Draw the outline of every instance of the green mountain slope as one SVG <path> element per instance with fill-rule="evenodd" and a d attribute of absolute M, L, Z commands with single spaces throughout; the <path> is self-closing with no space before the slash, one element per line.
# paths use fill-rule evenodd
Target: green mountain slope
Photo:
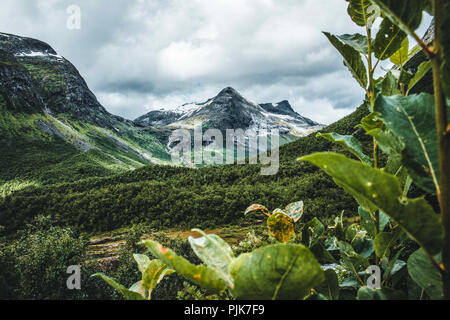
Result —
<path fill-rule="evenodd" d="M 0 33 L 0 164 L 2 168 L 0 172 L 0 194 L 6 194 L 11 191 L 20 189 L 28 185 L 42 185 L 79 180 L 88 177 L 101 177 L 119 173 L 154 163 L 164 163 L 171 160 L 165 145 L 161 142 L 168 133 L 163 130 L 137 127 L 133 122 L 110 114 L 99 103 L 77 70 L 69 61 L 57 55 L 51 47 L 38 40 Z"/>
<path fill-rule="evenodd" d="M 91 178 L 76 182 L 44 187 L 36 187 L 30 186 L 0 199 L 0 225 L 4 225 L 6 234 L 21 228 L 35 216 L 39 214 L 49 215 L 59 225 L 74 227 L 82 231 L 91 232 L 107 231 L 134 223 L 143 222 L 149 223 L 156 227 L 182 226 L 187 227 L 213 227 L 221 224 L 238 223 L 243 220 L 243 212 L 247 206 L 253 203 L 261 203 L 273 209 L 301 199 L 305 201 L 307 217 L 315 216 L 328 218 L 338 215 L 343 208 L 351 215 L 357 206 L 350 196 L 341 191 L 326 174 L 309 164 L 295 161 L 298 157 L 315 151 L 334 150 L 343 150 L 323 139 L 311 135 L 282 147 L 280 151 L 280 170 L 276 176 L 261 176 L 260 165 L 234 165 L 210 167 L 195 169 L 165 166 L 150 166 L 106 178 Z M 324 129 L 323 133 L 332 131 L 344 134 L 354 134 L 364 142 L 364 147 L 369 154 L 371 147 L 370 139 L 354 128 L 368 111 L 364 105 L 351 115 Z"/>

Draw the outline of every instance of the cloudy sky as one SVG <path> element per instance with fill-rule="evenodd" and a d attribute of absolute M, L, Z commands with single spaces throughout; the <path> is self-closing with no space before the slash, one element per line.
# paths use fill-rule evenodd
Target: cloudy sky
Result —
<path fill-rule="evenodd" d="M 46 42 L 76 66 L 100 101 L 109 112 L 133 119 L 153 109 L 165 108 L 169 109 L 187 102 L 202 102 L 215 95 L 225 86 L 232 86 L 250 100 L 260 103 L 289 100 L 296 111 L 321 123 L 330 123 L 353 111 L 363 100 L 362 91 L 346 70 L 339 55 L 320 32 L 327 31 L 338 34 L 364 32 L 351 22 L 346 13 L 347 1 L 341 0 L 76 0 L 1 0 L 0 5 L 0 31 L 36 38 Z M 81 11 L 81 29 L 67 29 L 67 21 L 70 17 L 67 10 L 70 5 L 77 5 Z M 427 16 L 420 31 L 424 31 L 431 20 Z"/>

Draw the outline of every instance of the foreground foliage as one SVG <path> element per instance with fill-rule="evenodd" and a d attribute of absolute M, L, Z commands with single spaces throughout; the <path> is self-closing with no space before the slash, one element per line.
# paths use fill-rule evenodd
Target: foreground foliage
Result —
<path fill-rule="evenodd" d="M 337 36 L 325 33 L 330 42 L 343 56 L 345 65 L 366 93 L 366 105 L 370 114 L 361 121 L 360 128 L 373 138 L 373 158 L 368 157 L 355 137 L 329 133 L 320 136 L 343 147 L 359 160 L 357 161 L 335 153 L 318 153 L 302 157 L 298 160 L 312 163 L 332 177 L 335 183 L 353 197 L 359 206 L 360 222 L 344 227 L 343 218 L 336 218 L 335 225 L 331 226 L 332 235 L 325 235 L 325 226 L 316 218 L 303 225 L 299 244 L 287 243 L 293 240 L 296 216 L 277 208 L 272 215 L 263 205 L 252 205 L 245 213 L 259 212 L 268 216 L 267 225 L 270 233 L 282 243 L 263 247 L 236 257 L 230 247 L 216 235 L 207 235 L 198 229 L 203 237 L 190 240 L 191 246 L 204 264 L 194 265 L 153 240 L 145 242 L 151 253 L 187 279 L 211 292 L 229 291 L 235 299 L 336 299 L 345 295 L 347 290 L 355 291 L 355 299 L 402 299 L 411 298 L 450 299 L 450 169 L 449 115 L 447 101 L 449 92 L 447 54 L 450 44 L 444 27 L 449 17 L 448 6 L 441 0 L 408 0 L 404 1 L 376 0 L 347 0 L 349 14 L 352 20 L 366 31 L 366 35 L 361 34 Z M 403 67 L 408 59 L 408 35 L 413 36 L 430 60 L 434 76 L 434 96 L 426 93 L 410 95 L 410 91 L 426 74 L 430 66 L 423 63 L 414 75 Z M 433 47 L 421 40 L 414 31 L 419 27 L 423 11 L 433 12 L 436 20 L 436 36 Z M 413 183 L 428 193 L 436 194 L 439 201 L 441 218 L 424 196 L 408 197 Z M 374 79 L 375 71 L 380 62 L 389 58 L 398 67 L 381 79 Z M 339 262 L 339 267 L 323 270 L 317 259 Z M 372 39 L 372 26 L 376 18 L 382 19 L 379 32 Z M 335 271 L 342 267 L 347 277 L 341 280 Z M 380 160 L 382 155 L 388 160 L 384 163 Z"/>

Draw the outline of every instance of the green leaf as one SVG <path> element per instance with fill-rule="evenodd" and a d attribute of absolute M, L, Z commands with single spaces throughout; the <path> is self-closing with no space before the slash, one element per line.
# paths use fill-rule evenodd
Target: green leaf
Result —
<path fill-rule="evenodd" d="M 143 272 L 142 277 L 142 285 L 149 290 L 149 298 L 154 288 L 158 285 L 165 276 L 170 274 L 175 273 L 175 270 L 168 268 L 167 264 L 164 263 L 160 260 L 154 260 L 150 262 L 150 263 L 147 269 Z"/>
<path fill-rule="evenodd" d="M 341 216 L 336 217 L 334 226 L 329 227 L 330 230 L 332 230 L 336 238 L 340 239 L 338 240 L 343 240 L 345 236 L 344 233 L 343 219 L 343 215 L 344 211 L 342 211 L 340 215 Z"/>
<path fill-rule="evenodd" d="M 349 135 L 342 135 L 335 133 L 319 133 L 316 137 L 322 137 L 345 148 L 346 150 L 350 152 L 363 162 L 372 165 L 372 160 L 368 156 L 364 154 L 361 143 L 353 136 Z"/>
<path fill-rule="evenodd" d="M 149 292 L 147 288 L 142 284 L 142 281 L 139 281 L 137 282 L 131 286 L 129 290 L 133 292 L 135 292 L 139 294 L 143 297 L 147 297 L 149 296 L 148 293 Z"/>
<path fill-rule="evenodd" d="M 407 86 L 409 84 L 411 80 L 414 76 L 415 75 L 411 73 L 403 69 L 402 69 L 400 74 L 399 83 L 404 85 Z"/>
<path fill-rule="evenodd" d="M 377 4 L 380 8 L 390 20 L 404 31 L 404 32 L 409 33 L 417 29 L 420 25 L 422 20 L 423 10 L 427 9 L 428 4 L 427 1 L 421 0 L 372 0 L 373 3 Z"/>
<path fill-rule="evenodd" d="M 378 118 L 383 121 L 388 130 L 396 136 L 401 142 L 403 149 L 399 144 L 398 146 L 401 151 L 402 164 L 407 168 L 408 172 L 416 183 L 423 189 L 428 192 L 435 194 L 436 190 L 439 186 L 438 144 L 437 139 L 434 98 L 431 94 L 423 93 L 419 95 L 412 95 L 407 97 L 399 96 L 387 97 L 379 96 L 376 101 L 375 106 L 375 112 L 378 112 Z M 379 146 L 383 149 L 384 144 L 382 140 Z M 399 152 L 399 150 L 390 150 L 392 152 Z M 386 152 L 389 150 L 382 150 Z"/>
<path fill-rule="evenodd" d="M 431 262 L 425 252 L 421 248 L 410 256 L 407 262 L 408 273 L 411 277 L 427 294 L 430 298 L 434 300 L 438 300 L 443 299 L 443 286 L 441 273 L 437 269 Z M 441 263 L 441 255 L 434 257 L 438 263 Z"/>
<path fill-rule="evenodd" d="M 439 221 L 439 217 L 424 198 L 411 199 L 403 197 L 400 182 L 396 177 L 357 161 L 349 159 L 342 155 L 334 153 L 319 153 L 299 158 L 301 160 L 310 162 L 321 168 L 327 173 L 332 176 L 335 182 L 349 193 L 364 207 L 361 202 L 377 207 L 403 228 L 406 233 L 420 245 L 432 254 L 436 254 L 441 250 L 443 237 L 443 228 Z"/>
<path fill-rule="evenodd" d="M 362 88 L 366 89 L 368 82 L 367 74 L 365 66 L 363 61 L 359 52 L 349 45 L 341 42 L 336 36 L 329 34 L 331 33 L 324 32 L 324 34 L 329 40 L 334 47 L 340 52 L 344 59 L 344 63 L 358 82 Z"/>
<path fill-rule="evenodd" d="M 283 211 L 277 208 L 272 215 L 268 218 L 267 222 L 267 226 L 270 234 L 274 237 L 279 241 L 284 243 L 290 240 L 294 234 L 294 220 L 290 217 Z"/>
<path fill-rule="evenodd" d="M 398 89 L 398 81 L 391 71 L 387 73 L 387 74 L 381 83 L 381 93 L 385 96 L 390 96 L 398 94 L 399 90 Z"/>
<path fill-rule="evenodd" d="M 362 257 L 366 259 L 367 259 L 374 253 L 373 240 L 371 239 L 366 238 L 366 232 L 364 231 L 360 231 L 354 238 L 351 243 L 351 244 L 355 251 L 356 252 Z"/>
<path fill-rule="evenodd" d="M 292 203 L 287 206 L 284 211 L 286 212 L 286 214 L 294 220 L 294 223 L 296 223 L 302 218 L 304 211 L 304 205 L 303 201 L 299 201 L 299 202 Z"/>
<path fill-rule="evenodd" d="M 383 280 L 385 280 L 392 275 L 393 276 L 398 272 L 403 269 L 403 268 L 406 264 L 407 263 L 399 259 L 399 258 L 402 253 L 404 249 L 404 247 L 397 252 L 393 258 L 389 260 L 385 259 L 383 259 L 382 268 L 383 266 L 384 271 Z"/>
<path fill-rule="evenodd" d="M 360 272 L 366 270 L 370 265 L 368 260 L 362 256 L 358 254 L 350 244 L 346 242 L 342 241 L 337 241 L 337 245 L 339 249 L 341 257 L 342 264 L 346 265 L 356 276 Z"/>
<path fill-rule="evenodd" d="M 380 25 L 380 29 L 376 36 L 375 40 L 373 44 L 375 56 L 381 60 L 385 60 L 393 55 L 401 49 L 403 40 L 408 37 L 405 33 L 388 19 L 386 17 Z"/>
<path fill-rule="evenodd" d="M 360 220 L 361 226 L 372 236 L 374 236 L 375 226 L 374 218 L 369 211 L 360 206 L 358 209 L 358 213 L 359 213 L 361 219 Z M 385 228 L 389 222 L 389 218 L 385 213 L 381 212 L 379 214 L 380 229 L 381 233 Z"/>
<path fill-rule="evenodd" d="M 372 16 L 374 14 L 376 14 L 369 9 L 373 4 L 369 1 L 371 0 L 345 0 L 350 3 L 349 4 L 348 9 L 348 13 L 351 18 L 358 26 L 362 26 L 362 27 L 366 26 L 368 21 Z"/>
<path fill-rule="evenodd" d="M 252 213 L 260 213 L 265 215 L 269 217 L 270 216 L 270 212 L 265 206 L 258 204 L 254 204 L 247 208 L 244 214 L 245 215 Z"/>
<path fill-rule="evenodd" d="M 151 294 L 153 290 L 157 285 L 164 277 L 165 275 L 170 274 L 176 272 L 173 270 L 168 268 L 166 264 L 165 264 L 159 260 L 155 260 L 151 261 L 146 255 L 138 254 L 134 254 L 133 256 L 138 265 L 139 270 L 142 274 L 142 281 L 137 282 L 130 290 L 141 293 L 145 297 L 151 298 Z"/>
<path fill-rule="evenodd" d="M 397 227 L 394 231 L 390 232 L 382 232 L 378 234 L 375 238 L 373 243 L 375 251 L 377 257 L 382 258 L 386 256 L 389 256 L 389 250 L 395 243 L 399 238 L 401 234 L 401 229 Z"/>
<path fill-rule="evenodd" d="M 138 266 L 140 272 L 143 273 L 147 270 L 151 262 L 151 261 L 148 256 L 140 254 L 134 254 L 133 256 Z"/>
<path fill-rule="evenodd" d="M 321 293 L 322 294 L 329 300 L 338 300 L 339 298 L 339 283 L 337 275 L 335 271 L 331 269 L 327 269 L 325 272 L 325 280 L 321 285 L 316 288 L 317 292 Z"/>
<path fill-rule="evenodd" d="M 318 242 L 325 232 L 325 227 L 320 221 L 320 220 L 315 217 L 303 226 L 302 235 L 303 244 L 304 243 L 310 248 L 315 246 Z"/>
<path fill-rule="evenodd" d="M 235 259 L 230 266 L 230 273 L 234 278 L 235 286 L 232 292 L 233 296 L 238 299 L 255 300 L 293 300 L 302 299 L 309 294 L 311 289 L 321 284 L 325 279 L 324 272 L 316 259 L 309 249 L 302 245 L 288 244 L 278 244 L 267 246 L 256 250 L 250 254 L 244 254 Z"/>
<path fill-rule="evenodd" d="M 425 61 L 419 65 L 417 72 L 414 75 L 410 80 L 408 84 L 408 92 L 425 76 L 426 76 L 431 69 L 432 68 L 431 63 L 431 61 Z"/>
<path fill-rule="evenodd" d="M 325 247 L 321 242 L 318 242 L 317 244 L 310 248 L 311 251 L 319 262 L 322 263 L 334 263 L 338 262 L 336 260 L 332 255 Z"/>
<path fill-rule="evenodd" d="M 403 66 L 404 63 L 408 60 L 409 48 L 409 38 L 405 37 L 401 44 L 401 46 L 399 50 L 390 56 L 390 61 L 394 64 L 398 66 Z"/>
<path fill-rule="evenodd" d="M 357 295 L 357 300 L 406 300 L 407 298 L 402 292 L 388 288 L 376 289 L 372 289 L 366 286 L 359 288 Z"/>
<path fill-rule="evenodd" d="M 235 256 L 231 248 L 225 241 L 215 234 L 208 235 L 202 231 L 197 229 L 192 230 L 199 233 L 204 237 L 195 239 L 189 236 L 188 240 L 195 254 L 210 268 L 216 271 L 219 276 L 224 280 L 228 287 L 232 288 L 234 285 L 232 278 L 228 272 L 229 266 Z"/>
<path fill-rule="evenodd" d="M 184 258 L 179 256 L 173 251 L 171 249 L 165 248 L 160 244 L 154 241 L 147 240 L 143 242 L 154 256 L 158 258 L 170 268 L 174 270 L 180 275 L 203 288 L 208 292 L 219 293 L 226 289 L 225 283 L 219 276 L 216 271 L 203 265 L 196 266 L 192 264 Z"/>
<path fill-rule="evenodd" d="M 93 275 L 94 276 L 99 277 L 101 278 L 120 293 L 121 293 L 126 300 L 145 300 L 145 297 L 140 293 L 139 292 L 143 289 L 136 286 L 131 287 L 138 291 L 138 292 L 136 292 L 128 289 L 123 286 L 115 281 L 115 280 L 109 277 L 102 273 L 98 273 Z"/>
<path fill-rule="evenodd" d="M 356 33 L 358 34 L 346 34 L 338 36 L 336 37 L 340 40 L 345 44 L 349 45 L 357 51 L 364 54 L 368 55 L 368 41 L 366 36 Z"/>
<path fill-rule="evenodd" d="M 359 288 L 360 285 L 357 279 L 353 277 L 349 277 L 344 279 L 343 279 L 341 283 L 339 285 L 340 288 L 346 289 L 351 288 L 351 289 L 355 289 Z"/>
<path fill-rule="evenodd" d="M 346 241 L 351 242 L 358 233 L 360 230 L 360 228 L 358 224 L 354 223 L 346 228 L 345 233 L 345 237 Z"/>

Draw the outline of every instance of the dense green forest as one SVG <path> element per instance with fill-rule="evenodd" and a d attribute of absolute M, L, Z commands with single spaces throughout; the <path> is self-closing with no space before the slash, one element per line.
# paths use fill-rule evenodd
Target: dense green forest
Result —
<path fill-rule="evenodd" d="M 347 215 L 354 215 L 357 209 L 356 203 L 336 186 L 329 177 L 312 165 L 295 161 L 299 156 L 318 151 L 339 150 L 343 149 L 314 134 L 280 148 L 280 170 L 276 176 L 261 176 L 259 165 L 235 165 L 207 167 L 200 169 L 166 166 L 149 166 L 122 174 L 99 178 L 90 178 L 71 183 L 66 183 L 40 187 L 27 187 L 0 199 L 0 223 L 4 228 L 4 234 L 10 234 L 22 228 L 37 215 L 49 215 L 56 224 L 65 227 L 69 226 L 80 231 L 91 232 L 107 231 L 132 224 L 145 222 L 155 227 L 170 227 L 175 226 L 211 228 L 223 224 L 236 223 L 242 220 L 245 208 L 251 203 L 264 203 L 273 208 L 279 207 L 286 203 L 302 200 L 306 203 L 308 217 L 318 216 L 331 219 L 345 209 Z M 337 132 L 343 134 L 353 134 L 365 141 L 364 148 L 368 150 L 372 149 L 370 138 L 355 127 L 368 112 L 367 106 L 362 105 L 357 111 L 323 130 L 323 132 Z M 44 167 L 40 175 L 53 174 Z"/>

